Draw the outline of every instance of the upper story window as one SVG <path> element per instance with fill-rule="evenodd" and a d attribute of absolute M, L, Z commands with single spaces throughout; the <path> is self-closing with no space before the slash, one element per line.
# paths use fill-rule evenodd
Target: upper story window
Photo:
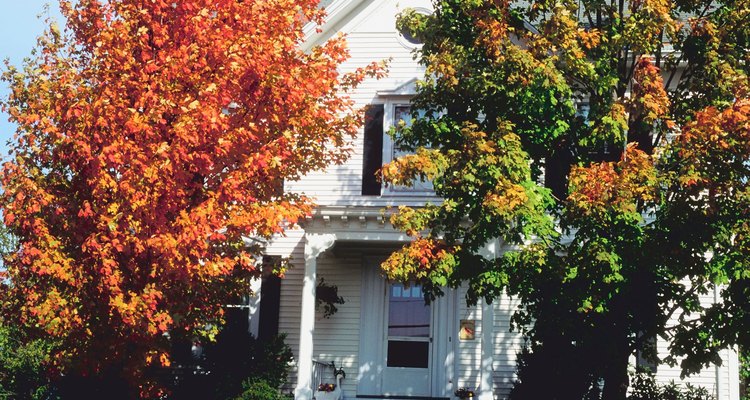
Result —
<path fill-rule="evenodd" d="M 397 129 L 401 126 L 411 126 L 412 122 L 411 107 L 408 103 L 402 102 L 391 102 L 386 104 L 385 117 L 387 122 L 384 127 L 385 134 L 383 148 L 383 164 L 388 163 L 399 157 L 413 153 L 413 152 L 400 147 L 394 138 L 387 134 L 392 129 Z M 390 185 L 384 188 L 382 194 L 387 195 L 427 195 L 432 194 L 434 190 L 431 182 L 427 181 L 415 180 L 412 186 Z M 420 112 L 421 117 L 424 112 Z"/>
<path fill-rule="evenodd" d="M 433 186 L 431 182 L 415 181 L 413 186 L 390 186 L 386 187 L 378 181 L 377 173 L 383 165 L 390 162 L 395 158 L 408 154 L 406 150 L 398 146 L 388 132 L 401 124 L 408 126 L 412 123 L 410 101 L 416 91 L 416 77 L 390 90 L 377 91 L 379 104 L 372 104 L 366 108 L 364 129 L 362 182 L 362 195 L 387 196 L 434 196 Z"/>
<path fill-rule="evenodd" d="M 402 123 L 407 126 L 411 124 L 411 109 L 407 101 L 388 101 L 384 104 L 373 104 L 368 107 L 365 114 L 365 120 L 363 150 L 362 195 L 389 196 L 401 195 L 406 196 L 433 196 L 434 192 L 432 183 L 416 180 L 412 186 L 390 185 L 386 187 L 378 180 L 378 172 L 383 165 L 390 162 L 394 159 L 410 153 L 410 152 L 398 146 L 396 142 L 388 133 L 391 129 Z"/>
<path fill-rule="evenodd" d="M 422 41 L 414 35 L 414 34 L 408 27 L 404 25 L 399 25 L 398 22 L 396 28 L 399 34 L 399 38 L 401 42 L 405 47 L 410 48 L 414 48 L 422 45 Z M 407 8 L 407 12 L 414 12 L 418 16 L 428 16 L 432 14 L 432 11 L 426 8 L 417 7 L 408 9 Z"/>
<path fill-rule="evenodd" d="M 402 38 L 408 42 L 413 45 L 419 45 L 423 43 L 417 38 L 413 36 L 411 32 L 407 29 L 406 29 L 401 28 L 399 32 Z"/>

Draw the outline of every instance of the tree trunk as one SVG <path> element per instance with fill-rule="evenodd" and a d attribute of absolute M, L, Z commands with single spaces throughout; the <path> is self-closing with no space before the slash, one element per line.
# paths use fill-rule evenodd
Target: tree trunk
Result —
<path fill-rule="evenodd" d="M 610 337 L 613 337 L 611 351 L 608 353 L 611 355 L 604 373 L 604 386 L 602 394 L 602 400 L 625 400 L 629 384 L 628 369 L 628 364 L 630 353 L 628 344 L 628 340 L 625 330 L 621 330 Z"/>

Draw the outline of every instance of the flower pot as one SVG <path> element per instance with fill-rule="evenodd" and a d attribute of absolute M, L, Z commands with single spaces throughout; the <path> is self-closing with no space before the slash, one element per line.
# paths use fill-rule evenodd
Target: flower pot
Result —
<path fill-rule="evenodd" d="M 335 391 L 328 392 L 322 391 L 316 391 L 314 396 L 316 400 L 339 400 L 340 393 L 341 392 L 337 390 Z"/>

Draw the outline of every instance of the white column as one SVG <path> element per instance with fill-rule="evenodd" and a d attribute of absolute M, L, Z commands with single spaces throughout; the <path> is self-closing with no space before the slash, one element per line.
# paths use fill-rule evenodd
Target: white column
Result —
<path fill-rule="evenodd" d="M 305 238 L 305 272 L 301 297 L 300 333 L 299 342 L 299 350 L 297 362 L 297 382 L 295 393 L 295 400 L 312 400 L 312 381 L 313 337 L 315 321 L 315 292 L 317 283 L 316 272 L 318 256 L 332 246 L 335 241 L 335 234 L 314 234 L 306 233 Z"/>
<path fill-rule="evenodd" d="M 483 299 L 481 301 L 482 314 L 481 333 L 481 342 L 480 383 L 478 396 L 477 400 L 494 400 L 493 391 L 494 387 L 493 383 L 494 337 L 494 307 Z M 493 240 L 486 244 L 479 252 L 487 259 L 494 259 L 498 256 L 500 244 L 499 240 Z"/>
<path fill-rule="evenodd" d="M 493 400 L 493 353 L 494 349 L 493 342 L 494 320 L 494 313 L 492 305 L 483 300 L 481 301 L 482 307 L 481 344 L 481 363 L 480 390 L 478 396 L 478 400 Z"/>
<path fill-rule="evenodd" d="M 727 369 L 729 378 L 729 385 L 728 389 L 729 393 L 729 400 L 740 400 L 740 393 L 739 388 L 740 384 L 739 373 L 739 362 L 737 348 L 732 347 L 727 349 L 728 355 Z"/>
<path fill-rule="evenodd" d="M 251 294 L 249 298 L 249 311 L 248 315 L 249 321 L 249 332 L 256 338 L 258 337 L 259 331 L 260 305 L 262 280 L 259 276 L 250 280 L 250 288 Z"/>

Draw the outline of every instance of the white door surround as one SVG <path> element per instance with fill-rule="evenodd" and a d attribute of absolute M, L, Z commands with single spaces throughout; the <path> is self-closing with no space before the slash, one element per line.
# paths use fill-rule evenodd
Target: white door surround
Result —
<path fill-rule="evenodd" d="M 405 285 L 398 283 L 386 283 L 385 288 L 384 299 L 385 318 L 382 323 L 383 331 L 385 368 L 382 375 L 384 395 L 431 396 L 431 373 L 432 365 L 433 307 L 425 304 L 422 290 L 420 285 Z"/>
<path fill-rule="evenodd" d="M 391 339 L 428 343 L 428 368 L 388 367 L 388 307 L 387 288 L 392 288 L 381 275 L 379 266 L 385 256 L 364 256 L 363 260 L 362 277 L 362 298 L 374 301 L 362 301 L 361 316 L 359 362 L 357 395 L 370 396 L 392 396 L 397 395 L 448 398 L 453 396 L 455 376 L 454 347 L 456 339 L 454 335 L 458 330 L 456 317 L 457 309 L 457 297 L 454 290 L 447 290 L 445 295 L 430 304 L 430 333 L 428 338 L 408 338 L 391 335 Z M 422 380 L 415 384 L 415 380 Z"/>

